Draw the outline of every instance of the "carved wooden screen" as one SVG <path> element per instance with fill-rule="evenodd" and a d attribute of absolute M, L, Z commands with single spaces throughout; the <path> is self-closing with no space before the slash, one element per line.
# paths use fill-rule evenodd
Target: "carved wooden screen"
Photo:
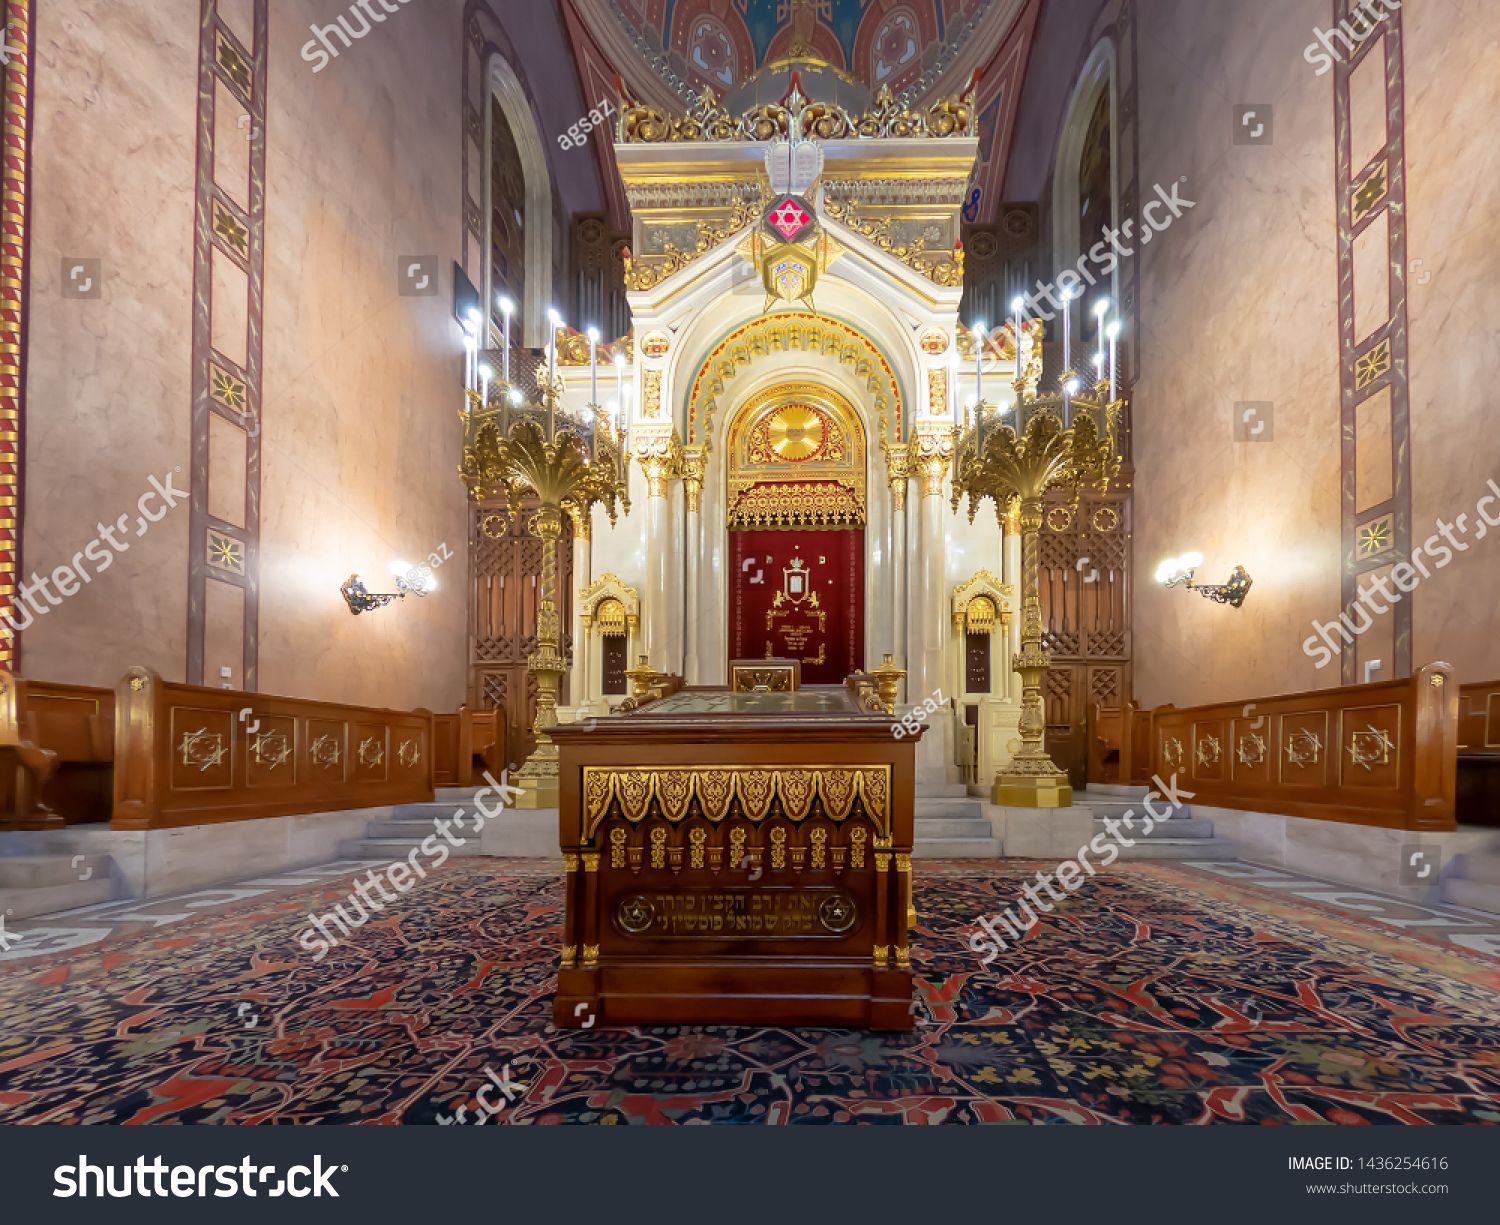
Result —
<path fill-rule="evenodd" d="M 536 686 L 527 669 L 527 658 L 536 646 L 536 624 L 541 568 L 542 542 L 527 531 L 536 503 L 529 499 L 526 508 L 497 540 L 486 535 L 482 526 L 501 504 L 493 503 L 471 507 L 471 629 L 469 705 L 480 708 L 505 707 L 511 737 L 510 760 L 524 760 L 535 746 L 531 728 L 535 713 Z M 572 531 L 567 525 L 558 547 L 558 604 L 563 633 L 562 654 L 571 660 L 572 560 Z M 568 676 L 565 672 L 559 702 L 566 705 Z"/>
<path fill-rule="evenodd" d="M 1129 612 L 1129 471 L 1122 473 L 1117 493 L 1101 498 L 1084 497 L 1075 511 L 1063 501 L 1049 505 L 1041 535 L 1041 600 L 1044 628 L 1043 646 L 1053 654 L 1044 689 L 1048 750 L 1079 786 L 1084 780 L 1085 765 L 1083 727 L 1089 702 L 1122 705 L 1131 696 L 1131 638 Z"/>

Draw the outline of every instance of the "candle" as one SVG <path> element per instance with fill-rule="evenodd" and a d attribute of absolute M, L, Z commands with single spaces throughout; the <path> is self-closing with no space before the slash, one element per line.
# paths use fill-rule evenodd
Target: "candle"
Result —
<path fill-rule="evenodd" d="M 1018 382 L 1023 376 L 1024 367 L 1022 357 L 1022 328 L 1025 302 L 1024 298 L 1017 296 L 1012 303 L 1012 315 L 1013 333 L 1015 345 L 1015 378 Z"/>
<path fill-rule="evenodd" d="M 478 368 L 480 391 L 480 403 L 483 408 L 488 405 L 488 399 L 489 386 L 493 376 L 493 369 L 487 364 L 481 364 Z"/>
<path fill-rule="evenodd" d="M 547 316 L 549 323 L 548 372 L 549 382 L 556 378 L 557 348 L 557 331 L 562 325 L 562 320 L 555 308 L 549 308 Z"/>
<path fill-rule="evenodd" d="M 503 317 L 503 381 L 509 385 L 510 377 L 511 320 L 514 308 L 514 301 L 507 295 L 500 295 L 499 304 Z"/>
<path fill-rule="evenodd" d="M 1113 402 L 1117 397 L 1118 364 L 1117 355 L 1117 341 L 1121 326 L 1119 320 L 1113 320 L 1108 327 L 1109 353 L 1110 401 Z"/>
<path fill-rule="evenodd" d="M 587 330 L 587 334 L 589 342 L 591 386 L 590 404 L 597 406 L 598 402 L 597 357 L 597 347 L 600 336 L 598 328 L 591 325 Z"/>
<path fill-rule="evenodd" d="M 982 403 L 982 366 L 984 343 L 986 332 L 986 325 L 982 322 L 975 322 L 974 327 L 976 374 L 976 405 Z M 976 407 L 976 413 L 980 410 Z"/>
<path fill-rule="evenodd" d="M 618 430 L 618 411 L 623 408 L 624 400 L 624 372 L 625 360 L 623 352 L 617 352 L 614 357 L 614 363 L 616 374 L 616 395 L 617 413 L 614 427 Z"/>
<path fill-rule="evenodd" d="M 1105 329 L 1104 318 L 1110 307 L 1108 299 L 1102 298 L 1095 303 L 1094 312 L 1096 318 L 1097 348 L 1095 363 L 1098 370 L 1098 379 L 1102 381 L 1105 356 Z"/>
<path fill-rule="evenodd" d="M 1062 294 L 1063 340 L 1063 367 L 1065 371 L 1071 371 L 1071 315 L 1070 304 L 1072 295 L 1065 289 Z"/>
<path fill-rule="evenodd" d="M 956 428 L 961 425 L 957 385 L 959 372 L 959 363 L 956 339 L 950 356 L 948 374 L 948 387 L 950 410 L 953 419 L 953 423 Z"/>

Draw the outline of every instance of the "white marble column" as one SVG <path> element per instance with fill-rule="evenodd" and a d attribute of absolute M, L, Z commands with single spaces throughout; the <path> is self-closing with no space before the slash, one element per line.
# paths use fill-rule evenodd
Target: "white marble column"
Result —
<path fill-rule="evenodd" d="M 1006 663 L 1003 672 L 1003 694 L 1010 700 L 1020 700 L 1019 678 L 1010 670 L 1010 664 L 1020 652 L 1021 621 L 1020 612 L 1022 595 L 1021 576 L 1021 537 L 1018 507 L 1013 504 L 1007 513 L 1002 541 L 1002 580 L 1012 588 L 1012 612 L 1008 628 L 1008 646 Z"/>
<path fill-rule="evenodd" d="M 642 594 L 644 630 L 641 652 L 648 656 L 650 665 L 660 671 L 669 672 L 680 666 L 680 659 L 674 659 L 672 625 L 679 612 L 674 615 L 674 604 L 682 598 L 672 581 L 671 564 L 673 545 L 670 492 L 672 478 L 680 474 L 681 446 L 675 435 L 667 433 L 648 435 L 643 431 L 637 436 L 636 453 L 647 488 L 645 589 Z"/>
<path fill-rule="evenodd" d="M 887 469 L 891 503 L 890 545 L 889 549 L 891 581 L 890 598 L 892 613 L 892 653 L 899 666 L 907 667 L 908 652 L 907 631 L 907 528 L 905 507 L 911 472 L 908 450 L 902 447 L 886 453 Z M 910 701 L 911 688 L 909 678 L 901 701 Z"/>
<path fill-rule="evenodd" d="M 700 658 L 699 574 L 702 539 L 701 493 L 707 458 L 702 447 L 685 448 L 683 462 L 685 591 L 686 603 L 683 631 L 683 675 L 687 684 L 701 683 Z"/>
<path fill-rule="evenodd" d="M 588 686 L 590 633 L 583 617 L 583 603 L 579 595 L 592 583 L 591 562 L 591 545 L 592 527 L 590 510 L 589 518 L 574 521 L 573 559 L 572 638 L 573 650 L 569 681 L 569 701 L 574 708 L 584 705 L 592 699 Z"/>
<path fill-rule="evenodd" d="M 908 701 L 925 702 L 943 683 L 943 655 L 945 616 L 943 593 L 945 570 L 945 521 L 947 509 L 943 497 L 943 481 L 946 463 L 930 459 L 924 462 L 920 478 L 922 492 L 921 511 L 921 559 L 922 590 L 920 595 L 922 653 L 919 684 L 916 688 L 908 687 Z"/>

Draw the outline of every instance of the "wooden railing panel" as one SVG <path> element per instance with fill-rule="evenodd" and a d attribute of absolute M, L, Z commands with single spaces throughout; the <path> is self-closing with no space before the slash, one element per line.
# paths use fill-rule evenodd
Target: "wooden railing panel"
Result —
<path fill-rule="evenodd" d="M 1180 709 L 1161 707 L 1151 713 L 1153 770 L 1163 778 L 1178 774 L 1195 803 L 1410 830 L 1453 830 L 1459 698 L 1450 665 L 1435 662 L 1408 679 Z"/>
<path fill-rule="evenodd" d="M 114 694 L 110 689 L 31 680 L 0 672 L 0 829 L 43 829 L 110 820 L 113 751 Z"/>
<path fill-rule="evenodd" d="M 464 705 L 456 714 L 434 714 L 435 759 L 434 782 L 439 787 L 471 787 L 479 781 L 479 771 L 486 770 L 496 776 L 509 767 L 509 731 L 505 708 L 499 706 L 477 710 Z"/>
<path fill-rule="evenodd" d="M 1492 754 L 1500 756 L 1500 680 L 1459 686 L 1459 751 L 1468 754 Z"/>
<path fill-rule="evenodd" d="M 117 686 L 113 826 L 120 829 L 152 829 L 432 800 L 435 743 L 431 712 L 386 710 L 165 682 L 148 668 L 132 668 Z"/>

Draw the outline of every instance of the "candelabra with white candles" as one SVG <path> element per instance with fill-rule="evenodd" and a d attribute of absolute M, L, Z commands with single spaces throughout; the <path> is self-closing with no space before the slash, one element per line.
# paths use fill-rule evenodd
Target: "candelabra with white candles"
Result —
<path fill-rule="evenodd" d="M 527 667 L 536 679 L 535 750 L 513 778 L 523 793 L 517 805 L 536 808 L 557 806 L 558 751 L 548 732 L 557 724 L 557 698 L 566 663 L 562 657 L 557 588 L 558 557 L 564 514 L 572 519 L 576 530 L 587 524 L 594 505 L 602 506 L 613 524 L 620 508 L 629 513 L 629 458 L 619 421 L 600 412 L 597 403 L 597 367 L 592 372 L 593 398 L 582 414 L 568 411 L 561 404 L 563 381 L 557 373 L 557 336 L 564 323 L 555 311 L 549 311 L 549 348 L 531 395 L 509 380 L 509 344 L 501 377 L 477 359 L 477 323 L 468 330 L 463 420 L 465 436 L 460 475 L 477 501 L 503 497 L 503 509 L 485 517 L 487 535 L 502 536 L 522 511 L 523 500 L 534 495 L 538 506 L 528 513 L 527 530 L 543 542 L 535 647 Z M 597 359 L 598 329 L 589 328 L 590 358 Z M 510 313 L 501 302 L 508 332 Z"/>
<path fill-rule="evenodd" d="M 1045 721 L 1041 691 L 1052 657 L 1042 646 L 1039 543 L 1045 494 L 1062 489 L 1076 502 L 1085 488 L 1106 493 L 1121 467 L 1120 436 L 1125 403 L 1118 395 L 1117 347 L 1118 323 L 1104 324 L 1111 305 L 1106 301 L 1096 308 L 1100 338 L 1094 378 L 1087 386 L 1074 368 L 1067 296 L 1062 314 L 1063 365 L 1052 390 L 1042 391 L 1042 367 L 1026 353 L 1025 301 L 1018 298 L 1012 305 L 1012 327 L 1016 345 L 1015 400 L 1002 414 L 980 397 L 972 421 L 956 429 L 952 465 L 952 507 L 967 499 L 970 521 L 987 497 L 1002 521 L 1009 502 L 1018 501 L 1022 544 L 1022 602 L 1021 649 L 1013 664 L 1022 681 L 1019 748 L 994 779 L 992 798 L 996 804 L 1021 807 L 1067 807 L 1073 800 L 1067 776 L 1051 759 L 1044 745 Z M 976 352 L 982 352 L 985 337 L 977 336 Z"/>

